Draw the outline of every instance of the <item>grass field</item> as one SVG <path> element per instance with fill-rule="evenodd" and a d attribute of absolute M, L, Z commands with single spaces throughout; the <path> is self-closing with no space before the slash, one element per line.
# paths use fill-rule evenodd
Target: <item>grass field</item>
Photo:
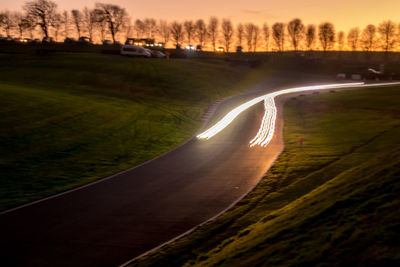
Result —
<path fill-rule="evenodd" d="M 256 188 L 233 208 L 214 221 L 201 227 L 194 232 L 133 263 L 132 266 L 290 266 L 359 265 L 398 266 L 400 259 L 400 196 L 400 87 L 392 88 L 376 88 L 309 95 L 290 99 L 285 106 L 284 152 Z M 298 138 L 306 138 L 303 146 L 297 142 Z"/>
<path fill-rule="evenodd" d="M 73 54 L 54 54 L 43 56 L 1 54 L 0 62 L 0 211 L 5 209 L 62 191 L 106 176 L 131 167 L 150 159 L 172 148 L 191 136 L 200 127 L 200 119 L 207 107 L 217 99 L 243 91 L 266 75 L 264 68 L 253 69 L 233 67 L 222 60 L 167 60 L 128 58 L 115 55 Z"/>

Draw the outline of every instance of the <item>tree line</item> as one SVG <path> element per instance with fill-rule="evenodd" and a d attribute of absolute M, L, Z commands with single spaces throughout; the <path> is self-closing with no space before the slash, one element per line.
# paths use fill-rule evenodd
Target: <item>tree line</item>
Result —
<path fill-rule="evenodd" d="M 241 46 L 251 52 L 261 51 L 310 50 L 318 50 L 387 51 L 397 51 L 400 45 L 400 26 L 389 20 L 383 21 L 377 26 L 369 24 L 362 30 L 358 27 L 351 28 L 347 34 L 343 31 L 336 32 L 333 24 L 329 22 L 324 22 L 317 25 L 305 25 L 300 18 L 296 18 L 287 23 L 277 22 L 271 25 L 265 23 L 261 26 L 253 23 L 239 23 L 235 26 L 230 19 L 220 19 L 216 17 L 211 17 L 206 21 L 202 19 L 171 22 L 149 18 L 132 20 L 125 9 L 115 4 L 98 3 L 92 8 L 74 9 L 70 11 L 58 11 L 56 3 L 50 0 L 36 0 L 26 2 L 22 8 L 23 12 L 7 10 L 0 12 L 0 29 L 6 36 L 16 36 L 20 38 L 51 37 L 58 41 L 71 37 L 78 38 L 84 36 L 89 37 L 93 42 L 98 43 L 110 38 L 114 43 L 131 37 L 156 39 L 167 44 L 177 45 L 190 44 L 197 44 L 215 51 L 217 46 L 223 46 L 228 53 L 236 46 Z"/>

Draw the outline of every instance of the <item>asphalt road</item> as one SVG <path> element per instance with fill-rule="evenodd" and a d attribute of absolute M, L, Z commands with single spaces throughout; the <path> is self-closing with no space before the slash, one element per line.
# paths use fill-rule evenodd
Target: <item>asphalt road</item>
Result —
<path fill-rule="evenodd" d="M 283 146 L 281 138 L 282 119 L 278 119 L 276 135 L 267 147 L 249 147 L 249 142 L 257 133 L 264 111 L 263 103 L 260 103 L 244 112 L 222 132 L 211 139 L 206 141 L 194 138 L 176 149 L 156 159 L 138 167 L 85 187 L 18 209 L 0 215 L 0 256 L 2 266 L 115 266 L 121 264 L 194 227 L 219 213 L 244 194 L 254 187 L 282 150 Z M 216 121 L 230 109 L 252 97 L 280 89 L 280 84 L 287 83 L 285 77 L 277 77 L 255 87 L 249 93 L 232 98 L 222 103 L 209 125 Z"/>

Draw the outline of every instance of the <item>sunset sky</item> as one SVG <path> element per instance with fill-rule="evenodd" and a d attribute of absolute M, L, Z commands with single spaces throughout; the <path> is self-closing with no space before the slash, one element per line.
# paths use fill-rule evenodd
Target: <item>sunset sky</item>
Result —
<path fill-rule="evenodd" d="M 298 17 L 302 19 L 305 24 L 313 23 L 316 24 L 323 21 L 329 21 L 334 23 L 337 30 L 347 30 L 351 27 L 357 26 L 362 27 L 370 23 L 377 24 L 384 20 L 391 19 L 397 23 L 400 22 L 400 0 L 328 0 L 304 0 L 300 1 L 292 0 L 281 0 L 277 1 L 259 0 L 247 0 L 243 1 L 221 0 L 217 1 L 213 0 L 185 1 L 179 0 L 118 0 L 110 1 L 101 1 L 99 2 L 114 3 L 126 8 L 132 19 L 148 17 L 153 17 L 158 19 L 177 20 L 193 19 L 202 18 L 206 19 L 212 15 L 222 18 L 230 18 L 235 22 L 252 22 L 261 24 L 265 22 L 271 24 L 278 21 L 286 22 L 293 18 Z M 85 6 L 92 7 L 96 1 L 92 0 L 55 0 L 60 10 L 76 8 L 80 9 Z M 19 10 L 26 0 L 0 0 L 0 9 Z"/>

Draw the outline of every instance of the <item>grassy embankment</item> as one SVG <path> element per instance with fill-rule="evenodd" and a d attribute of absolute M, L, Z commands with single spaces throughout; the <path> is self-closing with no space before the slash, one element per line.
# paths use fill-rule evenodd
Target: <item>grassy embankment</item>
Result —
<path fill-rule="evenodd" d="M 32 55 L 0 55 L 0 210 L 2 210 L 65 190 L 123 170 L 148 160 L 172 148 L 191 136 L 201 124 L 200 119 L 206 108 L 217 99 L 229 95 L 242 91 L 265 75 L 263 68 L 255 69 L 232 67 L 222 60 L 167 60 L 128 58 L 111 55 L 71 55 L 53 54 L 40 57 Z"/>
<path fill-rule="evenodd" d="M 400 259 L 400 196 L 400 87 L 394 88 L 376 88 L 312 95 L 290 99 L 285 106 L 285 127 L 284 132 L 285 148 L 278 160 L 255 189 L 232 209 L 214 221 L 200 228 L 193 233 L 135 262 L 131 266 L 233 266 L 344 265 L 361 265 L 398 266 Z M 297 138 L 306 138 L 304 144 L 300 147 Z"/>

